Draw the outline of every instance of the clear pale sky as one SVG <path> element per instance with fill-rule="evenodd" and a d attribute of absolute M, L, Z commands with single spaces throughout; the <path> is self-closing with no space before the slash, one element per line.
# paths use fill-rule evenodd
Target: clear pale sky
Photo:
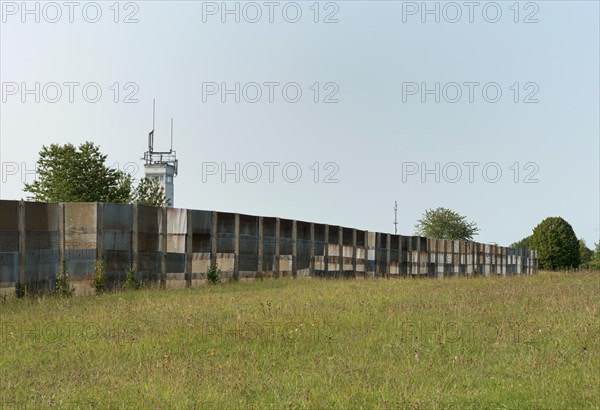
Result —
<path fill-rule="evenodd" d="M 528 235 L 547 216 L 563 216 L 590 247 L 599 239 L 600 146 L 599 111 L 599 1 L 480 2 L 471 10 L 465 3 L 427 2 L 429 9 L 440 8 L 440 22 L 432 15 L 421 15 L 422 3 L 391 1 L 285 2 L 266 3 L 226 2 L 229 9 L 240 9 L 239 24 L 234 14 L 221 15 L 222 3 L 146 1 L 127 3 L 97 2 L 102 13 L 97 23 L 86 22 L 96 19 L 96 5 L 81 1 L 73 9 L 71 23 L 68 6 L 38 3 L 40 23 L 34 14 L 23 14 L 20 2 L 2 2 L 0 69 L 2 96 L 0 125 L 1 199 L 23 199 L 22 178 L 30 180 L 42 144 L 93 141 L 108 155 L 109 162 L 143 176 L 141 156 L 147 148 L 147 134 L 152 128 L 152 98 L 157 98 L 156 149 L 169 149 L 169 119 L 174 116 L 179 173 L 175 180 L 175 206 L 283 217 L 393 233 L 393 204 L 398 201 L 398 232 L 409 235 L 426 208 L 449 207 L 476 222 L 481 232 L 474 240 L 507 245 Z M 234 182 L 234 175 L 203 175 L 210 163 L 224 163 L 232 170 L 240 162 L 240 183 Z M 215 83 L 232 88 L 240 82 L 240 103 L 233 94 L 203 95 Z M 98 103 L 85 102 L 81 87 L 96 82 L 103 91 Z M 282 95 L 282 87 L 296 82 L 303 93 L 298 103 L 287 102 Z M 503 92 L 499 102 L 488 102 L 481 93 L 484 85 L 493 83 L 486 96 L 492 101 L 498 88 Z M 440 83 L 439 104 L 433 94 L 420 95 L 422 82 L 430 90 Z M 421 163 L 432 171 L 439 162 L 439 183 L 432 172 L 421 181 Z M 289 163 L 287 179 L 294 180 L 298 166 L 303 174 L 297 183 L 285 181 L 281 168 Z M 271 184 L 265 162 L 279 162 Z M 257 88 L 247 83 L 259 83 L 263 98 L 252 104 Z M 326 175 L 336 170 L 337 183 L 323 183 Z M 39 82 L 40 102 L 21 85 L 33 90 Z M 319 183 L 314 183 L 314 163 L 320 163 Z M 262 176 L 255 184 L 256 167 L 248 163 L 261 164 Z M 68 82 L 78 83 L 70 103 Z M 270 103 L 268 83 L 278 83 Z M 477 83 L 471 103 L 467 83 Z M 470 183 L 468 163 L 478 163 Z M 58 83 L 63 96 L 55 103 L 57 88 L 49 83 Z M 139 102 L 122 102 L 131 91 Z M 333 91 L 337 103 L 322 102 Z M 313 83 L 319 83 L 320 90 L 316 104 Z M 287 97 L 295 98 L 295 88 L 289 86 Z M 463 176 L 459 177 L 452 162 L 460 165 Z M 457 83 L 463 96 L 455 103 L 457 87 Z M 115 103 L 114 82 L 120 90 Z M 494 184 L 498 167 L 503 174 Z M 303 15 L 293 24 L 299 8 Z M 37 2 L 26 3 L 33 11 Z M 498 8 L 502 14 L 494 24 Z M 514 163 L 521 169 L 516 177 Z M 325 170 L 325 163 L 337 164 Z"/>

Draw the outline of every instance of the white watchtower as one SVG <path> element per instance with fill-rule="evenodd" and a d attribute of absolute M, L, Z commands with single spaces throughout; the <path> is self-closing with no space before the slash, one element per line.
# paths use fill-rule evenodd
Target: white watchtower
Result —
<path fill-rule="evenodd" d="M 145 152 L 143 159 L 145 160 L 144 169 L 146 178 L 154 178 L 158 179 L 159 183 L 163 188 L 168 202 L 167 206 L 174 207 L 174 178 L 177 174 L 178 170 L 178 161 L 176 158 L 176 151 L 173 150 L 173 119 L 171 119 L 171 147 L 169 151 L 154 151 L 154 125 L 155 105 L 153 102 L 153 128 L 148 135 L 148 151 Z"/>

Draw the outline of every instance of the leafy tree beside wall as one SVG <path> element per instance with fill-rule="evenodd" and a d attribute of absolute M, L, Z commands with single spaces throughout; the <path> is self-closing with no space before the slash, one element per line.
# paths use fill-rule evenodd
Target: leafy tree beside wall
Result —
<path fill-rule="evenodd" d="M 595 244 L 595 250 L 594 250 L 589 264 L 590 268 L 595 269 L 600 269 L 600 240 L 599 242 Z"/>
<path fill-rule="evenodd" d="M 520 249 L 531 249 L 531 236 L 529 236 L 524 238 L 517 242 L 512 243 L 510 246 L 511 248 Z"/>
<path fill-rule="evenodd" d="M 76 147 L 72 144 L 43 146 L 37 162 L 37 179 L 32 183 L 24 183 L 24 191 L 30 193 L 29 200 L 44 202 L 94 202 L 117 203 L 136 203 L 154 206 L 163 206 L 168 205 L 164 190 L 156 180 L 150 180 L 143 178 L 138 185 L 134 188 L 132 175 L 110 167 L 106 165 L 107 156 L 101 152 L 99 147 L 91 142 L 86 142 Z"/>
<path fill-rule="evenodd" d="M 584 268 L 588 267 L 592 259 L 594 253 L 595 252 L 588 248 L 584 239 L 580 237 L 579 242 L 580 265 L 580 267 Z"/>
<path fill-rule="evenodd" d="M 138 204 L 152 206 L 171 206 L 170 201 L 165 196 L 164 189 L 156 178 L 142 178 L 140 181 L 133 194 L 133 202 Z"/>
<path fill-rule="evenodd" d="M 415 234 L 421 236 L 441 239 L 464 240 L 472 240 L 474 235 L 478 234 L 479 230 L 474 222 L 467 221 L 465 217 L 449 209 L 440 207 L 434 210 L 430 209 L 425 211 L 425 213 L 415 226 Z"/>
<path fill-rule="evenodd" d="M 128 203 L 131 197 L 132 183 L 131 176 L 121 171 L 110 168 L 106 164 L 106 156 L 100 152 L 99 147 L 90 142 L 86 142 L 77 147 L 71 144 L 43 146 L 37 162 L 37 178 L 32 184 L 24 183 L 24 191 L 32 193 L 28 199 L 45 202 L 101 202 Z"/>
<path fill-rule="evenodd" d="M 538 251 L 538 265 L 540 269 L 544 269 L 553 270 L 578 267 L 580 263 L 580 244 L 570 224 L 562 218 L 558 217 L 550 217 L 545 219 L 538 225 L 534 229 L 530 240 L 531 248 Z"/>

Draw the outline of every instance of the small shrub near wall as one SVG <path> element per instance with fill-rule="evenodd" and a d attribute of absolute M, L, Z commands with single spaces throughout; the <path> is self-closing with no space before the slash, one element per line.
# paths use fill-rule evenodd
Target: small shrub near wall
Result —
<path fill-rule="evenodd" d="M 93 280 L 93 286 L 97 294 L 105 293 L 106 289 L 106 270 L 104 261 L 102 259 L 96 262 L 95 270 Z"/>
<path fill-rule="evenodd" d="M 210 284 L 216 284 L 220 283 L 221 279 L 221 272 L 217 265 L 213 264 L 209 269 L 207 273 L 207 282 Z"/>
<path fill-rule="evenodd" d="M 70 297 L 74 295 L 75 291 L 74 286 L 70 284 L 69 280 L 69 276 L 66 267 L 62 266 L 58 274 L 56 279 L 56 283 L 55 292 L 57 296 L 62 297 Z"/>
<path fill-rule="evenodd" d="M 125 273 L 125 281 L 123 287 L 123 288 L 129 290 L 136 290 L 140 288 L 140 282 L 136 277 L 136 271 L 133 269 L 128 269 Z"/>

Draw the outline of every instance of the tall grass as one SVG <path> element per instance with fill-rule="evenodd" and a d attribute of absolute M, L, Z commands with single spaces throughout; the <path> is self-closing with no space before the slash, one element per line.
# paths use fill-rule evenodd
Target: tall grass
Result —
<path fill-rule="evenodd" d="M 531 277 L 489 278 L 453 278 L 441 280 L 351 280 L 281 279 L 225 284 L 185 290 L 146 290 L 114 293 L 91 297 L 8 300 L 1 302 L 0 402 L 6 407 L 57 408 L 344 408 L 600 408 L 600 276 L 588 273 L 544 273 Z"/>

